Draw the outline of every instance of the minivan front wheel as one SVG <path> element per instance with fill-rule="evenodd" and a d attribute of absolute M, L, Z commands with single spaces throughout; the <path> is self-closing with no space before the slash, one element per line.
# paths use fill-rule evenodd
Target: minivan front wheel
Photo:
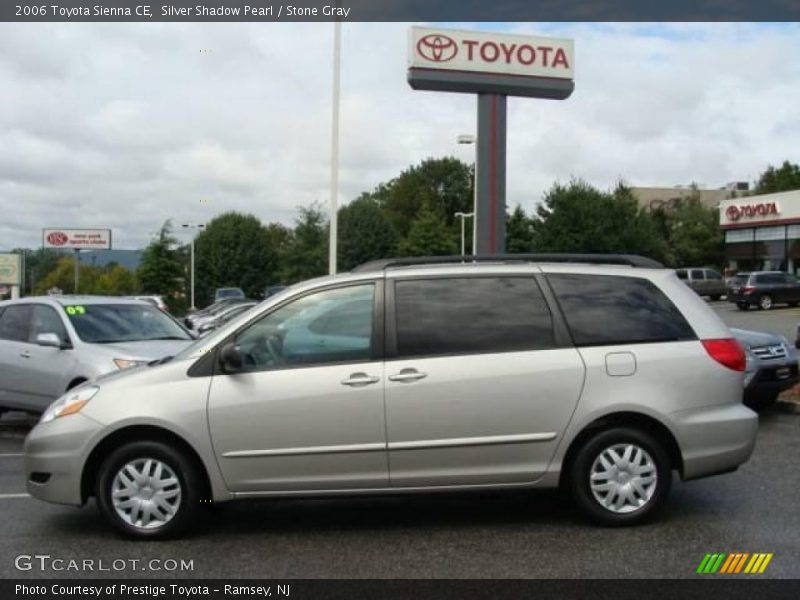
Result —
<path fill-rule="evenodd" d="M 154 441 L 139 441 L 126 444 L 114 450 L 100 468 L 95 491 L 99 507 L 104 516 L 120 531 L 130 537 L 142 539 L 154 539 L 172 537 L 185 530 L 193 522 L 200 500 L 198 491 L 202 489 L 202 483 L 192 462 L 170 445 Z"/>
<path fill-rule="evenodd" d="M 619 427 L 600 432 L 588 440 L 578 451 L 569 474 L 573 497 L 580 511 L 591 520 L 604 525 L 632 525 L 643 521 L 655 514 L 665 501 L 671 485 L 671 469 L 668 456 L 661 444 L 647 432 L 627 427 Z"/>

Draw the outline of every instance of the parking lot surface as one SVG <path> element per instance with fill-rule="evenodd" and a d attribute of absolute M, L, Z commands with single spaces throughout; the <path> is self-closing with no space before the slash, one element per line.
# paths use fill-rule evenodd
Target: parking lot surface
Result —
<path fill-rule="evenodd" d="M 203 577 L 462 578 L 697 577 L 695 571 L 706 553 L 726 552 L 775 553 L 763 577 L 800 578 L 800 512 L 797 507 L 800 494 L 800 416 L 771 411 L 762 415 L 757 446 L 753 458 L 734 473 L 686 483 L 676 480 L 665 510 L 654 523 L 639 527 L 618 529 L 594 527 L 579 520 L 565 499 L 555 492 L 449 494 L 322 500 L 285 500 L 251 501 L 210 508 L 203 513 L 201 526 L 186 539 L 162 542 L 131 542 L 118 537 L 102 520 L 93 502 L 82 509 L 49 505 L 26 496 L 21 452 L 24 436 L 31 421 L 18 413 L 5 415 L 0 424 L 0 512 L 4 531 L 0 539 L 0 575 L 5 578 L 80 577 Z M 800 311 L 741 312 L 722 301 L 713 306 L 728 325 L 780 333 L 792 339 Z M 94 560 L 93 570 L 17 570 L 14 559 L 21 555 L 46 555 L 66 561 Z M 192 571 L 147 570 L 150 559 L 190 561 Z M 107 569 L 116 561 L 127 561 L 123 570 L 98 571 L 101 559 Z"/>

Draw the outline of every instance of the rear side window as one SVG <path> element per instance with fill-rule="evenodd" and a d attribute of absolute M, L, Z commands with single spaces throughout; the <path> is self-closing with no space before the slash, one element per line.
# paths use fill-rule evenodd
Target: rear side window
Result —
<path fill-rule="evenodd" d="M 691 278 L 694 280 L 700 280 L 705 279 L 704 273 L 701 269 L 696 269 L 691 271 Z"/>
<path fill-rule="evenodd" d="M 755 278 L 757 284 L 776 284 L 785 283 L 785 276 L 781 273 L 768 273 L 757 275 Z"/>
<path fill-rule="evenodd" d="M 551 314 L 536 281 L 531 277 L 477 277 L 398 281 L 395 285 L 397 340 L 398 353 L 401 357 L 504 352 L 551 348 L 555 346 Z"/>
<path fill-rule="evenodd" d="M 666 296 L 651 282 L 643 278 L 593 275 L 552 274 L 548 279 L 558 299 L 576 345 L 583 346 L 679 341 L 696 339 L 694 332 L 683 316 Z"/>
<path fill-rule="evenodd" d="M 0 339 L 21 342 L 27 342 L 30 322 L 30 305 L 12 305 L 5 308 L 0 319 Z"/>
<path fill-rule="evenodd" d="M 680 269 L 676 271 L 676 273 L 677 277 L 682 280 L 686 280 L 688 278 L 687 273 L 687 271 L 683 269 Z"/>

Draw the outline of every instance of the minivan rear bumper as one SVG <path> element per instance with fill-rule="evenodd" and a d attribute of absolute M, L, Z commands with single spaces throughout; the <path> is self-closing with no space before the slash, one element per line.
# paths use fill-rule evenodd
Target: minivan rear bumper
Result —
<path fill-rule="evenodd" d="M 682 478 L 688 480 L 731 471 L 749 459 L 755 446 L 758 424 L 758 415 L 742 404 L 726 404 L 679 411 L 670 415 L 682 454 L 683 463 Z"/>

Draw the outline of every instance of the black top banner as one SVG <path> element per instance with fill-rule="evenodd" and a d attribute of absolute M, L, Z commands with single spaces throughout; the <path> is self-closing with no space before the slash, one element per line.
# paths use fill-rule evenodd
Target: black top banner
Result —
<path fill-rule="evenodd" d="M 272 0 L 0 0 L 0 21 L 17 22 L 214 22 L 346 21 L 483 22 L 545 21 L 601 21 L 614 22 L 649 21 L 796 21 L 800 19 L 800 0 L 670 0 L 491 0 L 291 0 L 285 3 Z"/>

